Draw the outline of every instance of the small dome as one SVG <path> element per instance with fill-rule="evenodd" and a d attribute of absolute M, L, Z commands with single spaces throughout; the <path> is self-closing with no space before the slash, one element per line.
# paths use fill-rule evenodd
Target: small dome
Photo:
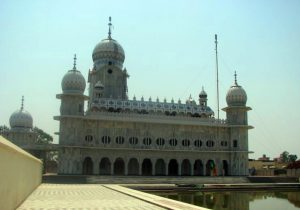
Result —
<path fill-rule="evenodd" d="M 108 64 L 109 64 L 110 61 L 110 64 L 122 65 L 125 59 L 125 55 L 124 51 L 122 47 L 116 40 L 110 38 L 104 39 L 101 42 L 96 45 L 93 51 L 92 57 L 94 62 L 99 61 Z"/>
<path fill-rule="evenodd" d="M 85 80 L 82 74 L 78 70 L 74 69 L 69 71 L 63 76 L 62 83 L 61 82 L 63 93 L 76 93 L 83 94 L 86 84 Z"/>
<path fill-rule="evenodd" d="M 205 92 L 203 87 L 202 86 L 202 90 L 199 95 L 199 98 L 207 98 L 207 93 Z"/>
<path fill-rule="evenodd" d="M 95 85 L 94 88 L 97 89 L 101 90 L 104 89 L 104 85 L 100 82 L 102 81 L 98 81 Z"/>
<path fill-rule="evenodd" d="M 236 72 L 235 75 L 235 82 L 233 86 L 228 90 L 226 97 L 226 101 L 228 106 L 245 106 L 247 101 L 247 95 L 245 91 L 242 87 L 237 84 L 236 76 Z"/>
<path fill-rule="evenodd" d="M 19 128 L 32 129 L 33 125 L 33 119 L 30 113 L 26 111 L 21 108 L 21 109 L 14 112 L 10 117 L 9 122 L 10 122 L 10 126 L 13 130 L 15 128 Z"/>

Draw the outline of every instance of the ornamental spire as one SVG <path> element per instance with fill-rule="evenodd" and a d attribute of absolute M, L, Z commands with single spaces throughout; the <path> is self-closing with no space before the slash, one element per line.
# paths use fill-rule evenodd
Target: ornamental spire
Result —
<path fill-rule="evenodd" d="M 238 86 L 237 79 L 237 75 L 236 70 L 234 75 L 235 79 L 235 85 Z"/>
<path fill-rule="evenodd" d="M 24 96 L 22 96 L 21 103 L 21 112 L 24 108 Z"/>
<path fill-rule="evenodd" d="M 76 62 L 77 58 L 75 53 L 74 55 L 74 61 L 73 66 L 73 70 L 76 70 Z"/>
<path fill-rule="evenodd" d="M 108 39 L 112 39 L 111 36 L 111 29 L 112 25 L 111 20 L 111 16 L 109 16 L 109 20 L 108 27 L 109 25 Z"/>

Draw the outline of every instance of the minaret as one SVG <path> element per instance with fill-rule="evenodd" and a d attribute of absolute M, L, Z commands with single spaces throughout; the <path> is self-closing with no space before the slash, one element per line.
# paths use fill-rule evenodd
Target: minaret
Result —
<path fill-rule="evenodd" d="M 204 88 L 202 85 L 202 90 L 199 95 L 199 102 L 200 106 L 204 108 L 205 107 L 207 106 L 207 94 L 204 90 Z"/>
<path fill-rule="evenodd" d="M 237 79 L 237 75 L 235 71 L 234 78 L 234 84 L 231 86 L 226 95 L 227 107 L 222 109 L 222 110 L 226 112 L 228 126 L 230 127 L 230 133 L 229 137 L 230 145 L 230 149 L 234 152 L 232 152 L 230 168 L 230 175 L 248 175 L 248 130 L 254 127 L 248 125 L 247 112 L 252 109 L 246 105 L 247 99 L 247 95 L 244 89 L 238 84 Z"/>
<path fill-rule="evenodd" d="M 60 111 L 62 116 L 65 115 L 79 115 L 83 116 L 84 114 L 84 102 L 87 98 L 84 94 L 85 87 L 86 83 L 84 78 L 81 73 L 77 70 L 76 66 L 76 62 L 77 58 L 75 53 L 74 57 L 73 68 L 66 73 L 63 78 L 61 84 L 63 93 L 57 95 L 57 98 L 61 99 L 61 106 Z"/>

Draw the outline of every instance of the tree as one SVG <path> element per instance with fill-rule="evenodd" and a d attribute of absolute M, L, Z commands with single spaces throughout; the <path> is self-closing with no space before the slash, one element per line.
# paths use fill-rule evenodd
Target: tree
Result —
<path fill-rule="evenodd" d="M 297 159 L 297 155 L 291 154 L 289 155 L 288 156 L 288 162 L 295 162 Z"/>
<path fill-rule="evenodd" d="M 1 125 L 0 128 L 0 135 L 1 135 L 5 132 L 9 130 L 9 128 L 5 125 Z"/>
<path fill-rule="evenodd" d="M 33 130 L 33 132 L 37 134 L 37 137 L 36 142 L 42 144 L 51 144 L 53 141 L 53 137 L 47 133 L 43 131 L 44 130 L 37 128 L 39 127 L 34 127 Z"/>
<path fill-rule="evenodd" d="M 288 158 L 289 152 L 285 151 L 284 152 L 280 154 L 280 156 L 282 160 L 282 162 L 286 163 L 287 161 L 288 163 Z"/>

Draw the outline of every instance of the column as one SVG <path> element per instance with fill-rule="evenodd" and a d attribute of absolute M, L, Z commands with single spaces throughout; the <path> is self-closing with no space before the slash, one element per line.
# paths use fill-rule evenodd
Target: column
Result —
<path fill-rule="evenodd" d="M 178 161 L 178 174 L 180 177 L 182 173 L 181 172 L 181 161 Z"/>

